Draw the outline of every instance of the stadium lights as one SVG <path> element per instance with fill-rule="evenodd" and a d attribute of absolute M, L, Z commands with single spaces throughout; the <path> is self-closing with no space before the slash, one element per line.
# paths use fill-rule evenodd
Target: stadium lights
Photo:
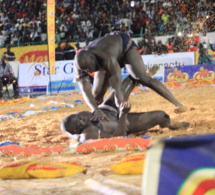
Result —
<path fill-rule="evenodd" d="M 135 1 L 131 1 L 130 4 L 131 7 L 133 8 L 135 5 Z"/>
<path fill-rule="evenodd" d="M 178 32 L 178 36 L 182 36 L 183 33 L 182 32 Z"/>

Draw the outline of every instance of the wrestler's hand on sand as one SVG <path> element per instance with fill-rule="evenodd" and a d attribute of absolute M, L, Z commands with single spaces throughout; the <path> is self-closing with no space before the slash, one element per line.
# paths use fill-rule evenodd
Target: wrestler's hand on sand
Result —
<path fill-rule="evenodd" d="M 90 120 L 93 121 L 105 120 L 109 120 L 109 118 L 107 116 L 101 109 L 97 108 L 95 111 L 94 109 L 93 116 Z"/>
<path fill-rule="evenodd" d="M 120 115 L 128 113 L 131 109 L 131 104 L 127 102 L 124 102 L 120 104 L 120 109 L 119 107 Z"/>

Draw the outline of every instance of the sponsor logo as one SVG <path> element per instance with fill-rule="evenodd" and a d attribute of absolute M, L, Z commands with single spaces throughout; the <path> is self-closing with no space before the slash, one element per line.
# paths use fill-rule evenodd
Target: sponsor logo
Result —
<path fill-rule="evenodd" d="M 212 71 L 210 71 L 206 69 L 202 66 L 201 68 L 200 66 L 199 72 L 195 73 L 193 77 L 195 80 L 213 80 L 215 77 L 215 73 Z"/>
<path fill-rule="evenodd" d="M 45 51 L 32 51 L 28 52 L 21 56 L 19 60 L 21 64 L 22 63 L 26 63 L 33 62 L 39 63 L 37 62 L 47 62 L 48 60 L 48 51 L 44 50 Z"/>
<path fill-rule="evenodd" d="M 181 72 L 183 71 L 178 70 L 178 68 L 174 68 L 173 71 L 173 73 L 170 73 L 167 78 L 169 82 L 187 82 L 185 81 L 189 80 L 189 75 L 186 73 Z"/>
<path fill-rule="evenodd" d="M 29 68 L 28 70 L 28 74 L 31 75 L 32 80 L 36 80 L 34 79 L 39 78 L 42 76 L 45 76 L 50 74 L 50 71 L 47 63 L 43 62 L 41 63 L 32 63 Z M 55 74 L 60 74 L 60 69 L 64 70 L 63 71 L 66 75 L 70 75 L 74 73 L 74 68 L 73 63 L 65 63 L 67 64 L 57 66 L 56 68 L 55 66 Z"/>

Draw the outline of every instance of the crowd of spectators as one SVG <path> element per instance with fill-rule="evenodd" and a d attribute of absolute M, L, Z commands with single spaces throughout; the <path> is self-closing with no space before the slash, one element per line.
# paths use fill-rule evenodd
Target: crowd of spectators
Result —
<path fill-rule="evenodd" d="M 202 50 L 202 48 L 207 49 L 214 51 L 215 49 L 213 41 L 207 36 L 207 31 L 203 29 L 203 32 L 199 34 L 194 34 L 190 31 L 181 31 L 180 29 L 176 30 L 175 34 L 169 37 L 166 42 L 163 43 L 162 40 L 160 40 L 156 41 L 155 37 L 152 35 L 151 31 L 146 29 L 146 31 L 142 38 L 138 43 L 139 49 L 139 53 L 145 55 L 154 54 L 158 55 L 166 53 L 181 52 L 189 52 L 193 51 L 194 52 Z"/>
<path fill-rule="evenodd" d="M 152 34 L 161 35 L 171 32 L 176 32 L 180 30 L 182 33 L 192 32 L 192 34 L 198 33 L 205 29 L 208 31 L 214 30 L 215 18 L 214 4 L 212 0 L 137 0 L 133 1 L 129 0 L 56 0 L 56 42 L 69 40 L 73 41 L 82 40 L 91 40 L 100 36 L 102 36 L 111 31 L 116 31 L 118 30 L 126 32 L 132 36 L 137 35 L 145 34 L 145 30 L 149 29 Z M 4 47 L 8 44 L 15 45 L 20 44 L 24 45 L 33 42 L 47 42 L 47 35 L 46 0 L 0 0 L 0 47 Z"/>

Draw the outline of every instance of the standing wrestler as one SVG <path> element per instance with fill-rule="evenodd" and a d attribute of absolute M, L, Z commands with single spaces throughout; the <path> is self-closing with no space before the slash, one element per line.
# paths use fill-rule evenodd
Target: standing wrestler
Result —
<path fill-rule="evenodd" d="M 184 112 L 187 108 L 181 104 L 161 82 L 148 76 L 145 69 L 141 56 L 138 52 L 137 46 L 127 34 L 122 32 L 115 32 L 106 36 L 95 40 L 92 42 L 78 53 L 75 58 L 75 66 L 77 74 L 77 80 L 81 89 L 84 98 L 89 107 L 94 111 L 94 115 L 91 120 L 109 119 L 106 115 L 102 110 L 98 108 L 98 104 L 102 102 L 105 93 L 110 86 L 112 87 L 115 95 L 115 101 L 117 108 L 123 101 L 124 103 L 124 98 L 121 87 L 122 83 L 121 76 L 121 68 L 125 66 L 129 72 L 131 76 L 139 82 L 139 83 L 152 89 L 166 99 L 176 106 L 175 112 Z M 91 91 L 91 87 L 90 82 L 88 74 L 88 73 L 95 72 L 94 79 L 94 85 L 93 94 Z"/>
<path fill-rule="evenodd" d="M 145 133 L 146 130 L 158 125 L 163 128 L 166 127 L 175 130 L 181 128 L 189 127 L 189 123 L 185 122 L 181 122 L 171 121 L 169 115 L 163 111 L 155 111 L 135 113 L 127 113 L 130 111 L 131 105 L 126 102 L 121 103 L 119 110 L 119 114 L 115 106 L 114 95 L 112 91 L 107 98 L 99 107 L 107 116 L 110 120 L 91 121 L 90 120 L 94 113 L 87 111 L 82 111 L 75 114 L 68 115 L 62 119 L 61 124 L 61 130 L 71 139 L 82 142 L 89 139 L 108 138 L 116 136 L 124 136 L 141 132 Z M 122 89 L 125 101 L 127 101 L 131 92 L 138 83 L 130 75 L 123 80 Z"/>

